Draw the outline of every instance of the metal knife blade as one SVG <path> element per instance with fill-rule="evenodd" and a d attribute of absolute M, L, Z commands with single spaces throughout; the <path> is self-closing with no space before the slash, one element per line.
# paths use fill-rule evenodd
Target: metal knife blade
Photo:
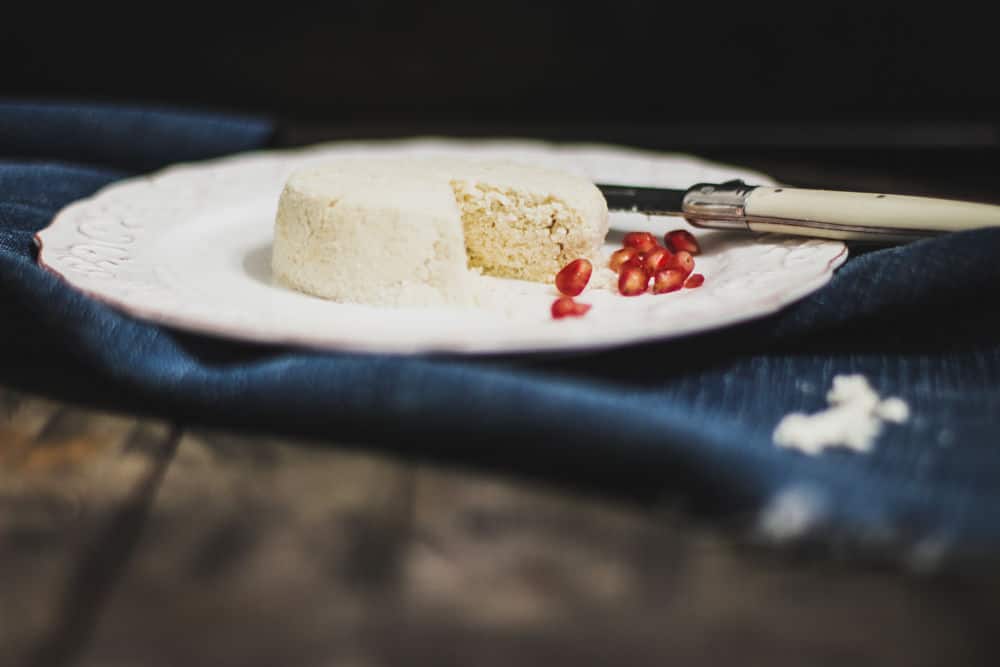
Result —
<path fill-rule="evenodd" d="M 682 215 L 684 194 L 688 191 L 671 189 L 620 185 L 597 184 L 598 188 L 605 197 L 609 210 L 615 210 L 639 212 L 654 215 Z"/>

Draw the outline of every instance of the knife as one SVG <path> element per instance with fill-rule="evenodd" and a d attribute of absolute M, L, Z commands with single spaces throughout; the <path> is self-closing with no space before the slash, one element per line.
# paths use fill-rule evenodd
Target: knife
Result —
<path fill-rule="evenodd" d="M 790 234 L 835 239 L 881 242 L 904 242 L 943 233 L 987 227 L 1000 227 L 1000 206 L 962 201 L 899 195 L 756 186 L 735 180 L 719 184 L 702 183 L 685 190 L 602 184 L 596 184 L 606 198 L 609 209 L 644 213 L 652 215 L 680 216 L 696 227 Z"/>

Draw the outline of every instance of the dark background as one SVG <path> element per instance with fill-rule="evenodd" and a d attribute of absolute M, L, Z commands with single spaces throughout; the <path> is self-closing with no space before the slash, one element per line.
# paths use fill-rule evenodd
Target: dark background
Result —
<path fill-rule="evenodd" d="M 295 144 L 342 137 L 372 137 L 427 133 L 472 136 L 519 136 L 623 143 L 659 149 L 689 151 L 764 168 L 790 183 L 876 186 L 911 193 L 944 193 L 991 200 L 1000 138 L 1000 86 L 996 86 L 997 29 L 982 11 L 937 3 L 925 7 L 872 3 L 856 6 L 804 3 L 787 7 L 659 2 L 415 2 L 355 0 L 312 7 L 288 2 L 230 11 L 146 5 L 105 14 L 91 6 L 63 9 L 47 6 L 23 16 L 7 16 L 0 28 L 0 95 L 17 98 L 75 99 L 144 103 L 273 114 L 282 120 L 281 143 Z"/>

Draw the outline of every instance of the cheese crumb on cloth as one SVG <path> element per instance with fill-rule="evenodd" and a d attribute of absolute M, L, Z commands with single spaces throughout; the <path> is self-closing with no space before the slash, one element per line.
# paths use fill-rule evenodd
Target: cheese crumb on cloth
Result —
<path fill-rule="evenodd" d="M 780 447 L 795 449 L 810 455 L 821 454 L 826 448 L 840 446 L 863 453 L 871 450 L 884 422 L 903 423 L 909 418 L 909 405 L 897 396 L 882 400 L 863 375 L 839 375 L 834 378 L 832 387 L 827 396 L 830 407 L 823 411 L 809 415 L 802 413 L 790 413 L 781 420 L 774 431 L 773 440 Z"/>

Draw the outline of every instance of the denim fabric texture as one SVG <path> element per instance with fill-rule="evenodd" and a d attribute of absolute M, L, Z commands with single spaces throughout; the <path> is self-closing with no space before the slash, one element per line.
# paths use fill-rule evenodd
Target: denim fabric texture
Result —
<path fill-rule="evenodd" d="M 181 422 L 287 434 L 506 471 L 642 497 L 679 498 L 693 507 L 745 519 L 773 538 L 814 538 L 823 543 L 883 547 L 893 553 L 991 553 L 1000 547 L 1000 229 L 968 232 L 887 248 L 852 247 L 852 256 L 823 289 L 768 318 L 691 338 L 575 356 L 476 358 L 343 354 L 249 345 L 176 331 L 133 319 L 73 290 L 37 266 L 32 237 L 61 207 L 115 180 L 177 162 L 267 147 L 274 125 L 265 119 L 107 106 L 0 102 L 0 384 L 106 408 L 132 410 Z M 886 425 L 870 453 L 834 449 L 814 457 L 778 448 L 772 441 L 773 429 L 786 412 L 821 410 L 834 375 L 862 372 L 882 396 L 901 396 L 912 408 L 907 423 Z"/>

